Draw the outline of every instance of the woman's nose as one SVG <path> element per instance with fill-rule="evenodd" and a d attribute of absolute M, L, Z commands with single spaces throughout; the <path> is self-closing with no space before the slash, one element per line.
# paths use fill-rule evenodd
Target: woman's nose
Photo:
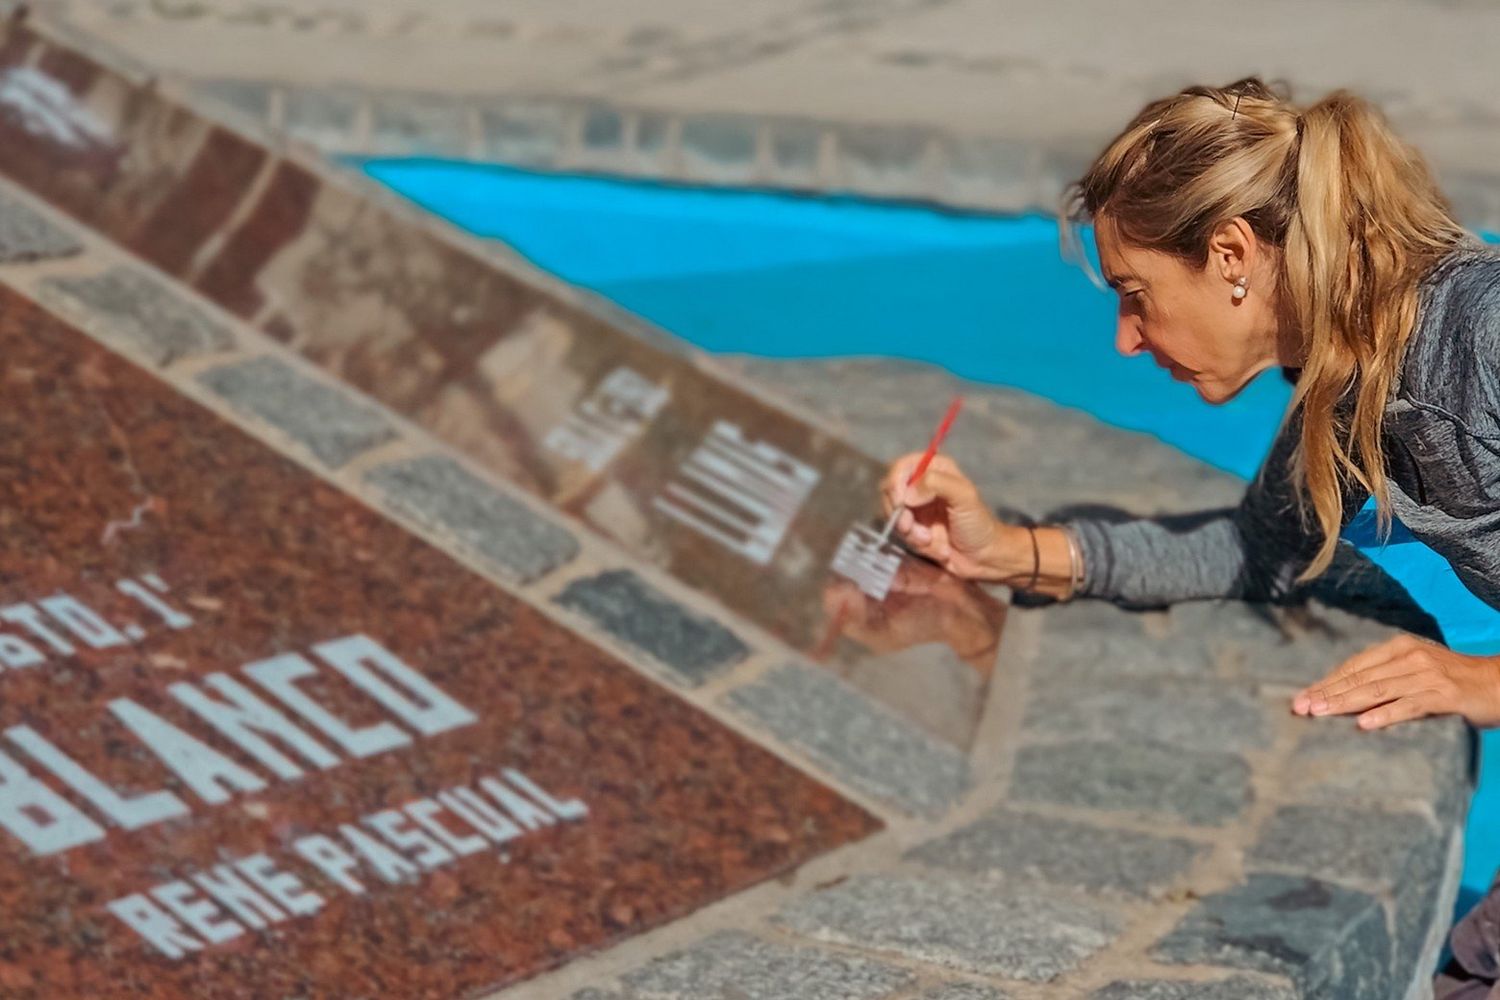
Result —
<path fill-rule="evenodd" d="M 1144 345 L 1144 341 L 1139 332 L 1136 325 L 1132 320 L 1122 319 L 1117 326 L 1116 342 L 1117 350 L 1126 357 L 1130 357 L 1140 353 Z"/>

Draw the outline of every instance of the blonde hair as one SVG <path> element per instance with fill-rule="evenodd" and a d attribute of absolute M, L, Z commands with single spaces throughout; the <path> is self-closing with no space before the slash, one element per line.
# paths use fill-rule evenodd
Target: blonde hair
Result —
<path fill-rule="evenodd" d="M 1194 87 L 1147 105 L 1066 193 L 1062 216 L 1074 224 L 1106 218 L 1124 243 L 1173 255 L 1194 267 L 1207 266 L 1209 237 L 1222 222 L 1242 216 L 1258 237 L 1279 250 L 1278 299 L 1287 322 L 1295 322 L 1304 355 L 1289 414 L 1303 418 L 1292 471 L 1305 523 L 1311 517 L 1322 536 L 1321 546 L 1299 581 L 1321 575 L 1332 559 L 1342 525 L 1344 495 L 1356 482 L 1376 498 L 1381 533 L 1388 533 L 1391 520 L 1381 429 L 1383 413 L 1416 318 L 1422 276 L 1469 235 L 1456 221 L 1419 153 L 1396 136 L 1370 102 L 1340 90 L 1301 110 L 1256 77 L 1221 88 Z"/>

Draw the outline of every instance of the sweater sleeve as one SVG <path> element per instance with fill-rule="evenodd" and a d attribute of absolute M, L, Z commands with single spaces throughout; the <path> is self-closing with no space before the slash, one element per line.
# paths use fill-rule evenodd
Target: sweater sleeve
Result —
<path fill-rule="evenodd" d="M 1081 593 L 1131 605 L 1158 606 L 1191 599 L 1226 598 L 1273 601 L 1285 596 L 1319 549 L 1320 538 L 1315 525 L 1307 525 L 1300 510 L 1292 477 L 1292 461 L 1300 435 L 1300 418 L 1295 415 L 1285 422 L 1256 478 L 1238 507 L 1187 514 L 1123 520 L 1077 519 L 1067 522 L 1079 539 L 1085 568 Z M 1367 499 L 1361 490 L 1346 492 L 1342 522 L 1346 525 Z"/>

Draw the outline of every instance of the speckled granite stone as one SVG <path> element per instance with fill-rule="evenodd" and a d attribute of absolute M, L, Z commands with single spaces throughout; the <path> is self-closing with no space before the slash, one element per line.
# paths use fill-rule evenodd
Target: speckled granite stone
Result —
<path fill-rule="evenodd" d="M 393 523 L 7 290 L 0 290 L 0 356 L 6 357 L 6 405 L 0 415 L 1 608 L 70 595 L 133 637 L 78 641 L 23 670 L 0 670 L 1 726 L 24 723 L 125 795 L 167 789 L 187 803 L 188 815 L 131 829 L 118 826 L 45 857 L 33 855 L 10 823 L 0 830 L 1 993 L 50 1000 L 211 996 L 232 1000 L 295 996 L 470 996 L 489 991 L 686 913 L 876 829 L 877 821 Z M 257 930 L 168 959 L 113 916 L 105 904 L 261 851 L 321 899 L 320 907 Z M 488 841 L 447 812 L 436 821 L 468 842 L 391 843 L 389 857 L 406 859 L 389 879 L 356 861 L 358 893 L 305 861 L 292 844 L 315 832 L 343 839 L 341 823 L 376 829 L 369 817 L 456 788 L 488 789 L 510 767 L 557 797 L 552 813 L 514 811 L 511 833 L 492 823 Z M 167 691 L 219 673 L 258 688 L 262 676 L 241 666 L 285 654 L 305 655 L 300 692 L 328 714 L 326 764 L 285 772 L 220 737 Z M 233 754 L 234 784 L 219 767 L 218 801 L 192 789 L 110 711 L 124 698 L 201 740 L 179 767 Z M 364 635 L 463 710 L 437 726 L 428 709 L 443 703 L 393 675 L 383 695 L 329 669 L 328 641 Z M 170 620 L 114 587 L 114 580 L 147 581 L 179 617 Z M 5 744 L 17 767 L 40 768 L 27 749 Z M 221 933 L 230 913 L 195 895 Z M 351 726 L 380 745 L 347 750 Z"/>
<path fill-rule="evenodd" d="M 71 315 L 79 310 L 90 319 L 91 326 L 103 329 L 110 338 L 118 337 L 159 365 L 233 347 L 233 338 L 228 328 L 206 312 L 153 279 L 126 267 L 115 267 L 97 275 L 46 278 L 38 291 L 43 301 L 61 306 Z"/>
<path fill-rule="evenodd" d="M 344 390 L 338 389 L 309 377 L 275 357 L 260 357 L 212 369 L 198 376 L 201 382 L 229 402 L 233 409 L 267 422 L 309 450 L 323 465 L 337 469 L 366 450 L 393 439 L 397 432 L 383 413 Z"/>
<path fill-rule="evenodd" d="M 631 570 L 615 570 L 571 582 L 555 599 L 557 603 L 590 619 L 595 625 L 629 646 L 639 649 L 668 668 L 676 679 L 691 687 L 722 673 L 747 656 L 750 649 L 729 629 L 701 612 L 692 611 L 654 589 Z"/>
<path fill-rule="evenodd" d="M 1109 944 L 1122 929 L 1119 920 L 1107 911 L 1045 893 L 1019 892 L 1004 887 L 936 877 L 860 875 L 834 888 L 793 901 L 775 919 L 784 926 L 816 939 L 892 953 L 911 959 L 972 972 L 1044 983 L 1078 966 L 1087 957 Z"/>

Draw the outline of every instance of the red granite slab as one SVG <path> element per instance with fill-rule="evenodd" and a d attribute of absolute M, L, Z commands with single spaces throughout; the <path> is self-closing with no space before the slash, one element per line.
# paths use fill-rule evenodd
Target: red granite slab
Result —
<path fill-rule="evenodd" d="M 430 547 L 7 291 L 0 294 L 0 342 L 6 403 L 0 422 L 0 729 L 0 993 L 8 997 L 459 997 L 509 983 L 672 918 L 877 828 L 873 818 L 511 598 Z M 224 677 L 274 708 L 327 756 L 281 735 L 264 739 L 294 769 L 281 771 L 191 710 L 173 691 L 224 699 Z M 164 728 L 145 738 L 124 724 L 133 704 L 199 741 L 192 763 L 222 761 L 217 800 L 158 753 Z M 365 738 L 363 757 L 312 712 L 280 698 L 246 665 L 289 653 L 303 658 L 309 676 L 296 682 L 310 701 Z M 336 649 L 384 650 L 431 688 L 368 656 L 393 700 L 333 669 Z M 107 822 L 99 786 L 130 800 L 135 810 L 173 795 L 185 814 L 129 828 Z M 320 835 L 354 861 L 353 889 L 302 856 Z M 35 739 L 47 740 L 82 770 L 45 766 Z M 386 882 L 358 844 L 380 841 L 387 833 Z M 72 649 L 63 653 L 33 628 L 40 622 Z M 497 804 L 510 808 L 514 837 L 495 821 Z"/>

